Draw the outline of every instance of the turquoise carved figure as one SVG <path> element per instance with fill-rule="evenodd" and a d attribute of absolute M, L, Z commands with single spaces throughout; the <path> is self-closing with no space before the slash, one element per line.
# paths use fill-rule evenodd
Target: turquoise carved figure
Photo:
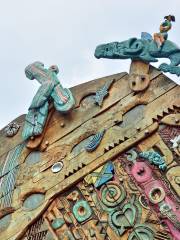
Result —
<path fill-rule="evenodd" d="M 153 62 L 157 62 L 159 57 L 160 58 L 169 58 L 170 60 L 170 64 L 168 64 L 164 63 L 159 66 L 159 69 L 164 72 L 169 72 L 178 76 L 180 76 L 180 49 L 176 44 L 169 40 L 167 40 L 167 35 L 164 39 L 163 43 L 160 47 L 150 34 L 146 33 L 142 33 L 140 39 L 135 38 L 131 38 L 125 41 L 119 42 L 113 42 L 105 44 L 102 44 L 96 47 L 95 54 L 94 54 L 96 58 L 121 59 L 125 59 L 140 60 L 147 63 Z"/>
<path fill-rule="evenodd" d="M 31 104 L 28 110 L 28 114 L 26 116 L 25 123 L 22 134 L 23 139 L 26 140 L 31 137 L 37 136 L 41 134 L 45 125 L 48 114 L 49 106 L 50 102 L 53 102 L 54 106 L 56 110 L 62 113 L 66 113 L 70 111 L 73 107 L 75 103 L 74 97 L 69 89 L 63 88 L 58 79 L 57 75 L 59 71 L 58 66 L 54 65 L 49 68 L 48 69 L 44 68 L 44 64 L 40 62 L 34 62 L 26 67 L 25 70 L 26 77 L 32 80 L 36 79 L 41 85 L 33 99 Z"/>
<path fill-rule="evenodd" d="M 164 170 L 167 168 L 167 167 L 164 157 L 162 157 L 159 153 L 152 151 L 145 151 L 147 152 L 143 152 L 139 153 L 139 156 L 143 158 L 148 160 L 150 164 L 154 164 L 154 165 L 158 166 L 159 169 Z"/>

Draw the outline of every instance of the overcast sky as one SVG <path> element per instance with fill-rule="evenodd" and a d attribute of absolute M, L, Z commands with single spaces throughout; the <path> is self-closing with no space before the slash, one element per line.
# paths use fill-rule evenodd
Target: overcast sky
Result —
<path fill-rule="evenodd" d="M 180 0 L 172 0 L 170 1 L 160 0 L 68 0 L 0 0 L 0 68 L 1 70 L 0 83 L 1 92 L 0 97 L 0 129 L 20 115 L 27 112 L 28 107 L 39 86 L 38 81 L 31 81 L 26 78 L 24 73 L 24 69 L 28 64 L 38 60 L 43 62 L 47 67 L 53 64 L 57 64 L 60 70 L 59 74 L 59 78 L 64 87 L 69 87 L 97 78 L 128 70 L 130 61 L 101 59 L 99 60 L 94 57 L 94 53 L 95 47 L 99 44 L 107 42 L 125 40 L 131 37 L 140 37 L 141 32 L 144 31 L 151 33 L 157 32 L 164 16 L 171 14 L 176 15 L 176 20 L 168 38 L 180 45 Z M 172 79 L 179 80 L 172 75 Z"/>

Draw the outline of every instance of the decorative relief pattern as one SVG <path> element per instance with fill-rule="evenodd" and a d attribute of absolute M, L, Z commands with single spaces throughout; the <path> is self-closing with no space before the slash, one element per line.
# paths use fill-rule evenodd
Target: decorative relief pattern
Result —
<path fill-rule="evenodd" d="M 112 179 L 113 177 L 114 170 L 114 166 L 112 162 L 109 162 L 103 166 L 100 167 L 86 177 L 85 176 L 85 180 L 88 184 L 92 184 L 97 188 L 104 184 L 108 181 Z"/>
<path fill-rule="evenodd" d="M 169 230 L 173 238 L 174 239 L 178 240 L 180 231 L 179 227 L 180 225 L 180 219 L 179 202 L 173 193 L 174 188 L 178 194 L 177 186 L 173 185 L 178 174 L 178 170 L 174 170 L 179 167 L 169 168 L 165 163 L 164 158 L 168 157 L 165 155 L 163 159 L 160 154 L 154 151 L 149 151 L 138 154 L 140 150 L 139 148 L 128 151 L 126 154 L 122 154 L 119 158 L 120 162 L 123 163 L 124 170 L 128 173 L 130 177 L 145 196 L 144 196 L 150 208 L 157 212 L 159 219 Z M 179 127 L 170 127 L 164 126 L 159 132 L 162 138 L 172 151 L 170 138 L 179 133 Z M 156 168 L 151 165 L 152 163 L 160 168 L 161 165 L 164 166 L 164 172 L 159 172 L 157 168 Z M 159 151 L 163 152 L 164 145 L 159 143 Z M 146 139 L 146 143 L 140 143 L 139 146 L 145 148 L 148 143 Z M 172 169 L 177 175 L 175 178 L 172 174 Z M 155 235 L 155 239 L 158 239 L 159 233 Z M 167 185 L 166 175 L 170 182 Z M 151 137 L 149 137 L 149 143 L 152 143 Z M 163 239 L 168 239 L 170 238 L 165 236 Z M 154 140 L 154 146 L 156 143 L 155 138 Z M 144 159 L 148 159 L 149 161 L 144 161 Z M 173 153 L 174 157 L 177 154 Z M 130 164 L 126 161 L 130 161 Z M 176 163 L 174 160 L 174 166 Z M 157 162 L 155 158 L 156 158 L 157 156 Z M 141 204 L 143 202 L 140 200 Z M 153 148 L 153 145 L 150 146 Z"/>
<path fill-rule="evenodd" d="M 43 240 L 47 239 L 48 240 L 53 239 L 52 235 L 48 231 L 48 229 L 43 218 L 41 218 L 29 228 L 24 237 L 23 240 L 35 240 L 33 239 L 39 240 Z M 48 236 L 51 236 L 51 238 L 48 238 Z"/>
<path fill-rule="evenodd" d="M 15 136 L 18 132 L 20 128 L 20 125 L 15 122 L 11 122 L 13 123 L 8 124 L 5 128 L 4 130 L 5 134 L 7 137 L 11 137 Z"/>
<path fill-rule="evenodd" d="M 99 145 L 105 133 L 105 130 L 104 130 L 100 132 L 95 135 L 94 136 L 88 143 L 85 147 L 86 151 L 91 152 L 95 150 Z"/>
<path fill-rule="evenodd" d="M 109 239 L 116 240 L 121 238 L 131 240 L 140 239 L 147 240 L 158 239 L 162 236 L 166 237 L 163 239 L 171 239 L 166 230 L 162 228 L 159 220 L 156 215 L 154 210 L 149 202 L 149 198 L 145 192 L 144 197 L 141 193 L 141 189 L 132 182 L 130 187 L 129 183 L 131 180 L 126 172 L 126 163 L 128 167 L 130 162 L 131 164 L 137 160 L 130 161 L 126 160 L 127 155 L 125 154 L 113 161 L 106 164 L 90 174 L 83 180 L 63 194 L 57 197 L 51 204 L 43 216 L 43 218 L 47 224 L 48 230 L 52 235 L 54 239 L 77 239 L 109 240 Z M 146 177 L 142 177 L 142 183 L 152 178 L 152 173 Z M 145 161 L 143 166 L 149 170 L 148 164 L 147 166 Z M 143 175 L 143 169 L 140 169 L 137 174 L 139 173 Z M 111 177 L 106 178 L 106 174 L 110 174 Z M 173 218 L 173 214 L 169 215 L 169 219 Z M 95 182 L 102 183 L 97 186 Z M 49 239 L 45 237 L 44 239 Z"/>
<path fill-rule="evenodd" d="M 164 170 L 165 170 L 167 166 L 166 165 L 164 158 L 159 154 L 157 152 L 147 151 L 148 152 L 143 152 L 138 155 L 143 158 L 148 160 L 150 163 L 155 165 L 159 167 L 159 169 Z"/>
<path fill-rule="evenodd" d="M 95 102 L 95 103 L 101 107 L 103 104 L 104 98 L 108 96 L 109 92 L 108 94 L 108 89 L 110 88 L 114 81 L 113 79 L 111 80 L 105 84 L 102 88 L 97 91 L 95 97 L 94 96 Z"/>
<path fill-rule="evenodd" d="M 0 169 L 0 209 L 6 208 L 7 207 L 11 207 L 11 205 L 12 197 L 15 186 L 16 179 L 19 167 L 19 157 L 24 147 L 24 144 L 20 144 L 22 145 L 19 145 L 9 152 L 3 165 Z"/>

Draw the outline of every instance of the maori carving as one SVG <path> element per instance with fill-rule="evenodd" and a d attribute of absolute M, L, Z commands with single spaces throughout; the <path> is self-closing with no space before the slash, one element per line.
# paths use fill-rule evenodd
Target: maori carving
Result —
<path fill-rule="evenodd" d="M 121 42 L 115 42 L 104 44 L 98 45 L 95 51 L 95 57 L 98 58 L 121 59 L 126 59 L 139 60 L 147 63 L 154 62 L 158 62 L 157 58 L 169 58 L 171 62 L 169 65 L 165 63 L 161 64 L 158 68 L 164 72 L 169 72 L 178 76 L 180 76 L 180 66 L 179 68 L 180 60 L 180 48 L 170 40 L 166 40 L 167 36 L 164 40 L 162 45 L 157 44 L 157 41 L 152 38 L 150 34 L 148 34 L 149 38 L 145 37 L 145 34 L 142 34 L 141 39 L 133 38 L 129 38 L 131 39 Z M 161 34 L 165 34 L 165 31 L 164 33 Z"/>
<path fill-rule="evenodd" d="M 109 92 L 108 94 L 108 90 L 111 86 L 114 81 L 114 79 L 112 79 L 112 80 L 106 83 L 102 88 L 97 91 L 95 97 L 94 96 L 95 102 L 95 103 L 101 107 L 103 103 L 105 97 L 108 96 Z"/>
<path fill-rule="evenodd" d="M 24 126 L 22 135 L 24 140 L 26 140 L 32 137 L 40 135 L 43 131 L 44 125 L 45 125 L 48 114 L 50 99 L 52 101 L 56 110 L 62 113 L 66 113 L 72 109 L 75 103 L 75 101 L 70 90 L 62 87 L 57 77 L 59 71 L 57 66 L 53 65 L 48 69 L 44 68 L 44 64 L 40 62 L 35 62 L 35 63 L 28 65 L 25 70 L 26 77 L 31 80 L 36 79 L 41 85 L 33 99 L 31 104 L 29 108 L 28 114 L 26 116 L 26 121 Z"/>
<path fill-rule="evenodd" d="M 163 123 L 167 125 L 174 126 L 180 126 L 180 113 L 175 113 L 177 114 L 170 114 L 164 117 L 161 121 Z"/>
<path fill-rule="evenodd" d="M 167 41 L 168 36 L 168 32 L 171 28 L 172 27 L 172 23 L 170 22 L 175 22 L 175 16 L 171 15 L 167 16 L 164 17 L 165 21 L 160 25 L 160 31 L 159 33 L 155 33 L 154 35 L 154 39 L 157 44 L 158 48 L 161 48 L 165 41 L 166 39 Z"/>
<path fill-rule="evenodd" d="M 100 132 L 95 135 L 89 142 L 85 147 L 85 148 L 87 152 L 91 152 L 95 150 L 99 145 L 105 133 L 105 130 L 104 130 Z"/>
<path fill-rule="evenodd" d="M 144 224 L 142 224 L 135 226 L 135 227 L 132 233 L 129 235 L 128 240 L 132 240 L 136 239 L 141 240 L 141 239 L 150 240 L 154 238 L 154 233 L 152 228 L 151 227 Z"/>
<path fill-rule="evenodd" d="M 64 219 L 60 218 L 57 218 L 53 220 L 51 225 L 54 230 L 61 228 L 65 223 Z"/>
<path fill-rule="evenodd" d="M 176 166 L 171 168 L 167 171 L 166 176 L 169 181 L 171 185 L 173 190 L 174 190 L 179 197 L 180 194 L 180 166 Z"/>
<path fill-rule="evenodd" d="M 179 143 L 178 144 L 179 140 L 178 141 L 180 133 L 180 128 L 178 127 L 165 126 L 164 128 L 159 131 L 159 133 L 161 136 L 163 140 L 167 145 L 170 149 L 172 149 L 175 154 L 179 157 L 180 156 Z M 176 156 L 173 157 L 176 158 Z"/>
<path fill-rule="evenodd" d="M 112 162 L 109 162 L 103 166 L 100 167 L 90 174 L 85 177 L 85 181 L 89 184 L 95 184 L 93 185 L 97 188 L 106 183 L 113 178 L 114 172 L 114 167 Z"/>
<path fill-rule="evenodd" d="M 82 200 L 78 200 L 80 201 L 77 201 L 75 205 L 73 207 L 73 213 L 78 222 L 80 222 L 80 223 L 85 221 L 86 220 L 92 215 L 92 211 L 89 205 L 86 201 Z"/>
<path fill-rule="evenodd" d="M 97 188 L 85 179 L 77 184 L 68 191 L 56 197 L 43 215 L 43 218 L 46 223 L 47 228 L 44 232 L 44 240 L 48 240 L 48 234 L 52 234 L 50 239 L 93 239 L 104 240 L 108 239 L 113 240 L 118 240 L 119 238 L 132 240 L 137 239 L 145 239 L 149 240 L 153 239 L 157 236 L 165 236 L 165 239 L 171 239 L 165 229 L 163 232 L 156 215 L 151 211 L 149 215 L 149 208 L 143 206 L 139 201 L 141 194 L 135 186 L 135 191 L 128 187 L 129 178 L 127 174 L 122 174 L 118 169 L 122 168 L 119 158 L 109 163 L 109 166 L 113 165 L 114 173 L 112 181 L 105 182 Z M 34 223 L 34 227 L 30 227 L 35 230 L 37 223 Z M 107 165 L 106 163 L 101 169 L 106 169 Z M 43 230 L 38 230 L 39 233 Z M 173 217 L 170 215 L 169 219 Z"/>
<path fill-rule="evenodd" d="M 20 127 L 20 125 L 15 122 L 11 122 L 13 123 L 8 124 L 5 128 L 4 130 L 5 134 L 7 137 L 11 137 L 15 136 L 18 132 Z"/>
<path fill-rule="evenodd" d="M 157 58 L 168 58 L 172 61 L 170 65 L 164 63 L 159 66 L 159 69 L 163 71 L 164 72 L 169 72 L 178 76 L 180 76 L 180 69 L 178 65 L 180 64 L 180 49 L 174 43 L 169 40 L 166 40 L 161 49 L 158 49 L 158 48 L 154 40 L 148 40 L 142 39 L 132 38 L 128 40 L 123 42 L 114 42 L 100 45 L 96 48 L 95 55 L 96 58 L 100 58 L 121 59 L 128 59 L 128 58 L 141 60 L 145 62 L 157 62 Z"/>
<path fill-rule="evenodd" d="M 173 221 L 174 226 L 178 229 L 180 230 L 180 222 L 177 218 L 177 217 L 173 212 L 172 207 L 168 204 L 162 201 L 160 205 L 159 203 L 160 207 L 160 211 L 163 216 L 163 217 L 167 217 L 172 223 Z"/>
<path fill-rule="evenodd" d="M 139 156 L 148 160 L 150 163 L 155 165 L 159 167 L 159 169 L 164 170 L 165 170 L 167 166 L 166 165 L 164 158 L 159 154 L 156 152 L 150 151 L 145 152 L 139 153 Z"/>
<path fill-rule="evenodd" d="M 151 85 L 147 90 L 140 93 L 133 93 L 127 82 L 128 75 L 121 79 L 119 74 L 73 88 L 72 92 L 76 95 L 80 94 L 78 103 L 72 115 L 67 116 L 54 112 L 50 116 L 54 99 L 51 94 L 44 101 L 48 103 L 48 116 L 40 136 L 28 141 L 32 143 L 45 136 L 39 149 L 32 151 L 20 144 L 22 140 L 18 134 L 12 139 L 7 139 L 3 133 L 0 137 L 0 147 L 2 151 L 0 155 L 0 179 L 1 185 L 0 194 L 0 239 L 46 240 L 71 239 L 113 240 L 124 239 L 134 240 L 171 239 L 178 240 L 180 231 L 179 225 L 180 217 L 179 201 L 178 197 L 180 193 L 179 158 L 177 152 L 178 148 L 176 138 L 180 133 L 178 118 L 179 111 L 178 86 L 158 71 L 147 64 L 143 65 L 146 80 L 151 81 Z M 104 103 L 103 108 L 95 107 L 94 95 L 88 96 L 96 91 L 107 82 L 115 77 L 116 81 L 112 87 L 110 97 Z M 36 68 L 40 69 L 40 73 L 50 76 L 52 71 L 40 66 Z M 133 85 L 133 77 L 141 71 L 140 64 L 136 63 L 136 70 L 131 76 Z M 101 129 L 106 129 L 106 134 L 101 138 Z M 40 152 L 45 144 L 49 148 L 45 151 Z M 90 152 L 85 150 L 85 145 L 89 145 Z M 146 153 L 150 161 L 145 158 Z M 3 190 L 8 188 L 8 192 Z"/>
<path fill-rule="evenodd" d="M 161 240 L 159 239 L 166 240 L 171 240 L 172 239 L 167 233 L 167 232 L 158 231 L 156 234 L 154 239 L 157 240 Z"/>
<path fill-rule="evenodd" d="M 165 126 L 165 127 L 160 130 L 159 133 L 162 138 L 169 148 L 172 149 L 172 144 L 171 140 L 176 138 L 179 134 L 180 136 L 180 128 L 178 127 Z"/>
<path fill-rule="evenodd" d="M 135 162 L 138 156 L 137 152 L 134 150 L 133 149 L 129 150 L 126 154 L 127 154 L 127 160 L 134 162 Z"/>
<path fill-rule="evenodd" d="M 126 169 L 132 176 L 145 194 L 148 199 L 154 208 L 154 209 L 158 210 L 159 213 L 161 217 L 165 223 L 168 227 L 174 239 L 178 239 L 179 233 L 179 229 L 180 213 L 177 209 L 176 207 L 178 204 L 175 199 L 171 197 L 170 190 L 162 180 L 157 178 L 153 172 L 152 168 L 146 164 L 148 163 L 146 162 L 142 162 L 141 159 L 136 159 L 138 160 L 134 161 L 132 166 L 126 168 Z"/>
<path fill-rule="evenodd" d="M 137 211 L 135 206 L 134 205 L 135 197 L 133 196 L 131 200 L 126 204 L 123 206 L 122 210 L 119 211 L 119 210 L 111 212 L 109 216 L 109 223 L 112 228 L 116 231 L 117 235 L 122 236 L 124 233 L 128 228 L 132 228 L 135 224 L 136 220 L 137 222 L 136 215 L 137 215 L 136 213 Z"/>
<path fill-rule="evenodd" d="M 45 222 L 43 218 L 41 217 L 40 219 L 29 228 L 24 237 L 23 240 L 31 240 L 35 239 L 38 240 L 53 239 L 52 235 L 48 231 L 48 227 L 47 227 Z"/>
<path fill-rule="evenodd" d="M 103 186 L 102 185 L 101 192 L 101 200 L 107 211 L 111 211 L 121 203 L 123 202 L 126 196 L 126 193 L 123 187 L 118 185 L 116 182 L 108 182 L 108 183 Z"/>
<path fill-rule="evenodd" d="M 0 182 L 0 209 L 8 207 L 11 207 L 12 197 L 15 186 L 16 179 L 18 171 L 19 165 L 18 159 L 24 147 L 24 144 L 21 144 L 19 145 L 9 152 L 3 165 L 1 169 L 0 170 L 0 177 L 1 175 Z"/>

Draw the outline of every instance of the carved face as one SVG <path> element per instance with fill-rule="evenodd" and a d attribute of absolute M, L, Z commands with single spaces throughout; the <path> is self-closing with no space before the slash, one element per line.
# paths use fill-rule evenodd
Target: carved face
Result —
<path fill-rule="evenodd" d="M 95 52 L 95 57 L 98 58 L 108 58 L 121 59 L 132 58 L 133 54 L 135 56 L 137 56 L 142 53 L 144 46 L 144 44 L 142 40 L 134 38 L 129 39 L 129 40 L 121 42 L 114 42 L 106 44 L 99 45 L 96 49 Z"/>

